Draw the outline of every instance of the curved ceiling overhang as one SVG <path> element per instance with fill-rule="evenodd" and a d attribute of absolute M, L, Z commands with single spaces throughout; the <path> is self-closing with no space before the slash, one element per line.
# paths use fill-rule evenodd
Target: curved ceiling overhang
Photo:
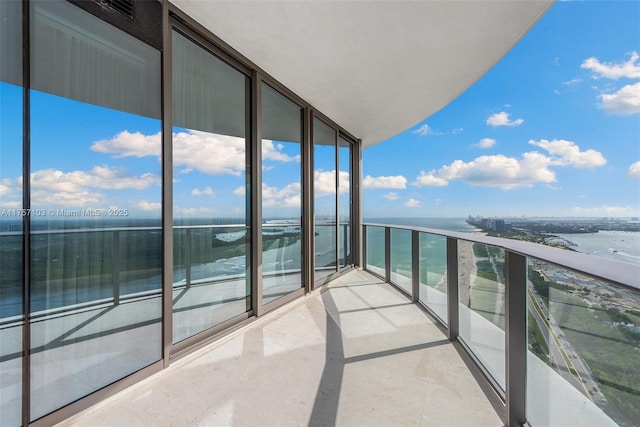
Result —
<path fill-rule="evenodd" d="M 362 140 L 365 147 L 378 143 L 411 127 L 443 108 L 485 74 L 530 29 L 552 4 L 553 0 L 515 1 L 480 0 L 462 1 L 360 1 L 354 0 L 272 1 L 172 0 L 174 4 L 229 45 L 345 129 Z"/>

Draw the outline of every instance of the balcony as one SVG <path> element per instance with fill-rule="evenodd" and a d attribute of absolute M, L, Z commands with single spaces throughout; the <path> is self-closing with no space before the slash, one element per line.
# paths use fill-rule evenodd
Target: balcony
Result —
<path fill-rule="evenodd" d="M 250 425 L 467 425 L 471 420 L 478 425 L 502 425 L 501 418 L 490 401 L 500 410 L 499 399 L 458 344 L 448 340 L 442 329 L 431 317 L 392 286 L 366 272 L 352 271 L 331 282 L 327 286 L 280 309 L 175 362 L 167 369 L 61 424 L 67 425 Z"/>
<path fill-rule="evenodd" d="M 247 425 L 261 419 L 272 425 L 468 425 L 518 425 L 526 421 L 533 425 L 637 425 L 638 390 L 633 382 L 638 373 L 638 333 L 626 319 L 637 315 L 640 299 L 638 266 L 523 242 L 438 230 L 367 224 L 363 226 L 366 271 L 352 271 L 337 278 L 324 287 L 238 329 L 207 346 L 172 363 L 170 367 L 122 393 L 66 421 L 63 425 L 149 425 L 185 423 Z"/>

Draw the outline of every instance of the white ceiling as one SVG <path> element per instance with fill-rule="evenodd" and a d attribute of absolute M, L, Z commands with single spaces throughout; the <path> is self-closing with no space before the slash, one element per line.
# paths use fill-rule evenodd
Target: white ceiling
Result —
<path fill-rule="evenodd" d="M 530 29 L 552 4 L 553 0 L 515 1 L 480 0 L 460 1 L 320 0 L 277 1 L 171 0 L 174 4 L 276 79 L 355 136 L 362 139 L 365 147 L 378 143 L 411 127 L 443 108 L 482 76 Z"/>

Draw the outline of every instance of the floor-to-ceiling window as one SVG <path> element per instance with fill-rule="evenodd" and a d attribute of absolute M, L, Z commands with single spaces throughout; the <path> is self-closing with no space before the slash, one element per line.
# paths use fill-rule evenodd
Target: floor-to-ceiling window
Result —
<path fill-rule="evenodd" d="M 184 35 L 174 29 L 172 38 L 173 88 L 173 195 L 174 239 L 173 294 L 173 343 L 178 342 L 250 310 L 249 240 L 250 236 L 248 200 L 250 196 L 247 183 L 247 146 L 250 82 L 248 77 Z"/>
<path fill-rule="evenodd" d="M 0 397 L 0 424 L 10 426 L 15 426 L 21 424 L 22 394 L 22 336 L 24 324 L 23 307 L 23 249 L 22 238 L 23 224 L 22 175 L 23 155 L 22 151 L 23 129 L 23 103 L 21 45 L 21 1 L 1 1 L 0 6 L 0 202 Z"/>
<path fill-rule="evenodd" d="M 303 287 L 301 274 L 302 262 L 302 232 L 301 223 L 302 215 L 301 198 L 302 180 L 301 168 L 303 116 L 301 107 L 290 100 L 268 85 L 263 83 L 261 88 L 262 94 L 262 137 L 261 142 L 262 164 L 262 220 L 262 303 L 266 304 Z"/>
<path fill-rule="evenodd" d="M 336 197 L 337 192 L 336 161 L 337 154 L 336 147 L 337 131 L 317 118 L 313 120 L 313 152 L 314 174 L 314 204 L 315 266 L 314 279 L 317 280 L 327 276 L 337 271 L 337 248 Z"/>
<path fill-rule="evenodd" d="M 339 168 L 338 181 L 338 202 L 339 210 L 338 214 L 339 228 L 339 263 L 340 267 L 344 267 L 353 264 L 352 250 L 351 246 L 352 242 L 352 201 L 351 186 L 352 174 L 351 170 L 352 166 L 352 143 L 340 135 L 338 139 Z"/>
<path fill-rule="evenodd" d="M 160 52 L 66 1 L 31 2 L 30 178 L 31 223 L 30 304 L 31 351 L 30 358 L 30 416 L 34 420 L 89 394 L 157 361 L 162 357 L 161 332 L 162 233 L 161 226 L 161 189 Z"/>
<path fill-rule="evenodd" d="M 162 134 L 161 5 L 157 2 L 135 2 L 132 10 L 113 10 L 118 4 L 53 0 L 0 0 L 0 373 L 0 426 L 23 424 L 23 404 L 28 423 L 46 416 L 45 422 L 70 414 L 77 406 L 67 406 L 123 379 L 130 382 L 162 367 L 159 361 L 252 314 L 252 289 L 261 289 L 263 306 L 281 297 L 301 295 L 306 281 L 302 274 L 303 219 L 315 218 L 317 280 L 338 271 L 339 243 L 351 220 L 349 198 L 351 149 L 338 153 L 338 126 L 315 119 L 315 148 L 303 140 L 303 111 L 306 104 L 275 83 L 261 83 L 257 113 L 262 125 L 252 130 L 251 68 L 189 29 L 183 20 L 170 18 L 174 29 L 164 50 L 172 62 L 165 100 L 172 101 L 168 134 Z M 302 209 L 302 155 L 309 155 L 315 152 L 312 176 L 316 213 Z M 251 284 L 251 241 L 261 244 L 262 276 Z M 251 205 L 251 163 L 262 158 L 252 178 L 261 185 L 261 205 Z M 153 25 L 135 32 L 139 8 L 153 8 Z M 249 219 L 261 211 L 262 235 L 253 237 Z M 262 136 L 254 149 L 262 155 L 252 159 L 250 142 L 253 131 Z M 174 225 L 163 230 L 162 213 L 172 209 Z M 173 180 L 163 180 L 163 167 L 171 155 Z M 163 206 L 163 185 L 174 205 Z M 166 251 L 173 252 L 173 263 L 162 264 Z M 173 292 L 163 299 L 163 282 Z M 338 221 L 338 197 L 346 198 L 341 207 Z M 174 247 L 163 247 L 173 237 Z M 24 13 L 30 25 L 22 27 Z M 163 153 L 163 142 L 172 149 Z M 109 393 L 123 383 L 101 392 Z"/>

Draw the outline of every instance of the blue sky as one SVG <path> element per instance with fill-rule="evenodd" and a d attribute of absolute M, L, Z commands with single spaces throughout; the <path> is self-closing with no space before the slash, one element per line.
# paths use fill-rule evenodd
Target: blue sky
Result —
<path fill-rule="evenodd" d="M 463 217 L 468 215 L 499 216 L 640 216 L 640 40 L 640 1 L 620 2 L 558 2 L 518 44 L 478 82 L 445 108 L 408 130 L 363 152 L 364 217 L 406 216 Z"/>
<path fill-rule="evenodd" d="M 468 215 L 501 216 L 640 216 L 640 2 L 557 2 L 538 24 L 492 69 L 463 95 L 439 112 L 397 136 L 363 151 L 364 217 L 463 217 Z M 50 209 L 127 208 L 132 216 L 159 216 L 161 204 L 160 121 L 32 91 L 32 207 Z M 177 128 L 174 132 L 174 217 L 242 218 L 246 211 L 245 139 Z M 300 144 L 265 140 L 263 144 L 263 210 L 265 217 L 299 218 L 300 212 Z M 0 208 L 21 208 L 21 90 L 2 82 L 2 144 L 0 155 Z M 315 178 L 318 214 L 325 215 L 335 207 L 335 162 L 331 151 L 317 157 Z M 346 207 L 348 169 L 341 151 L 340 172 L 341 209 Z"/>

